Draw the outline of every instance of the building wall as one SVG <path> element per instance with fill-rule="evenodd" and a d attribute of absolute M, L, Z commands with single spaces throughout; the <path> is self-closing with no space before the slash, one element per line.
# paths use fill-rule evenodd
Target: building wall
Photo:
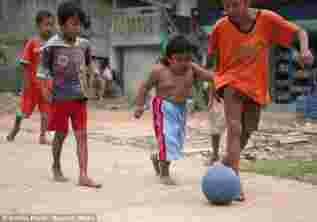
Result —
<path fill-rule="evenodd" d="M 100 2 L 100 0 L 81 0 L 82 4 L 82 6 L 90 17 L 91 17 L 92 27 L 92 42 L 95 46 L 97 51 L 98 56 L 109 56 L 110 52 L 111 43 L 110 42 L 110 34 L 111 30 L 112 18 L 111 10 L 112 8 L 111 1 L 105 2 L 102 6 Z"/>
<path fill-rule="evenodd" d="M 191 10 L 192 8 L 196 8 L 198 5 L 198 1 L 196 0 L 179 0 L 177 3 L 177 5 L 176 10 L 178 15 L 187 16 L 191 16 Z"/>
<path fill-rule="evenodd" d="M 130 89 L 134 90 L 137 86 L 139 81 L 144 79 L 148 75 L 151 70 L 152 66 L 156 61 L 158 59 L 160 50 L 158 46 L 150 46 L 146 47 L 130 47 L 124 48 L 122 52 L 123 58 L 123 62 L 124 84 L 126 89 Z"/>
<path fill-rule="evenodd" d="M 58 0 L 37 0 L 39 1 L 31 0 L 0 0 L 0 25 L 2 33 L 9 32 L 19 32 L 23 33 L 33 31 L 34 33 L 34 18 L 37 10 L 42 9 L 48 9 L 55 10 Z"/>
<path fill-rule="evenodd" d="M 121 33 L 115 33 L 112 35 L 111 60 L 114 67 L 116 69 L 122 74 L 124 81 L 124 90 L 127 94 L 128 90 L 135 90 L 138 81 L 143 80 L 150 70 L 152 66 L 158 58 L 161 52 L 160 49 L 160 33 L 166 31 L 164 25 L 164 19 L 160 13 L 158 16 L 153 16 L 151 24 L 154 24 L 151 31 L 143 33 L 131 33 L 128 31 L 124 31 Z M 128 17 L 134 14 L 133 8 L 137 7 L 144 6 L 141 2 L 134 1 L 133 5 L 131 1 L 117 0 L 114 6 L 118 6 L 114 10 L 120 10 L 119 15 L 125 12 Z M 197 0 L 177 0 L 176 10 L 178 15 L 186 16 L 190 16 L 191 12 L 191 8 L 197 7 Z M 129 7 L 130 12 L 126 12 L 127 8 L 125 7 Z M 114 24 L 116 23 L 114 19 Z"/>
<path fill-rule="evenodd" d="M 131 1 L 128 8 L 122 6 L 124 1 L 117 1 L 116 4 L 119 8 L 114 8 L 113 15 L 113 28 L 114 30 L 111 35 L 111 64 L 122 76 L 124 81 L 123 88 L 125 94 L 132 92 L 134 94 L 137 87 L 137 82 L 141 81 L 150 70 L 151 67 L 160 54 L 160 39 L 161 23 L 162 21 L 160 12 L 154 7 L 140 7 L 140 3 L 136 3 L 132 8 Z M 132 23 L 136 21 L 141 18 L 142 22 Z"/>

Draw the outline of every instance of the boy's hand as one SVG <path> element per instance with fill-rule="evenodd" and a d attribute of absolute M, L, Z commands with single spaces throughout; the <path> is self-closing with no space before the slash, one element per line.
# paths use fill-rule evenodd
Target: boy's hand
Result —
<path fill-rule="evenodd" d="M 53 100 L 52 99 L 51 92 L 49 90 L 45 89 L 43 90 L 42 91 L 43 97 L 46 102 L 49 103 Z"/>
<path fill-rule="evenodd" d="M 142 106 L 137 106 L 137 107 L 134 113 L 134 117 L 137 119 L 141 118 L 142 114 L 143 116 L 144 111 L 144 107 Z"/>
<path fill-rule="evenodd" d="M 302 65 L 312 65 L 314 61 L 314 57 L 309 49 L 301 51 L 301 60 L 304 64 Z"/>
<path fill-rule="evenodd" d="M 44 99 L 47 103 L 50 103 L 52 100 L 52 96 L 51 87 L 49 82 L 45 80 L 40 80 L 39 82 L 41 90 L 42 95 Z"/>

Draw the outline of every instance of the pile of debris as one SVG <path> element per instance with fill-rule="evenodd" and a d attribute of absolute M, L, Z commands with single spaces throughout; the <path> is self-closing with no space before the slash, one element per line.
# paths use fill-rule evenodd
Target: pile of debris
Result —
<path fill-rule="evenodd" d="M 272 129 L 270 130 L 261 130 L 256 132 L 252 135 L 248 144 L 242 153 L 242 157 L 248 160 L 257 160 L 280 159 L 284 159 L 292 156 L 292 152 L 298 151 L 297 147 L 301 147 L 301 152 L 304 152 L 305 147 L 311 143 L 311 136 L 299 131 L 295 130 L 286 129 L 277 131 Z"/>
<path fill-rule="evenodd" d="M 317 135 L 317 124 L 310 124 L 294 126 L 278 125 L 274 126 L 273 124 L 269 126 L 261 127 L 258 131 L 253 133 L 247 145 L 241 155 L 241 159 L 246 159 L 251 161 L 260 160 L 298 159 L 306 160 L 317 159 L 316 140 L 316 136 L 314 139 L 314 135 Z M 212 155 L 212 147 L 209 133 L 207 130 L 195 129 L 190 129 L 186 144 L 185 154 L 187 155 L 200 154 L 205 157 Z M 223 135 L 221 143 L 221 155 L 225 154 L 226 135 Z"/>

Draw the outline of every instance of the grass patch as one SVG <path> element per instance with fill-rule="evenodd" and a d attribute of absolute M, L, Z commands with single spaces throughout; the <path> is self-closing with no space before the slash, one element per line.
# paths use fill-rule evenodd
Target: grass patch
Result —
<path fill-rule="evenodd" d="M 250 162 L 241 162 L 241 171 L 246 172 L 252 172 L 268 176 L 272 176 L 288 178 L 300 178 L 311 175 L 317 175 L 317 161 L 289 160 L 258 160 L 252 163 Z"/>

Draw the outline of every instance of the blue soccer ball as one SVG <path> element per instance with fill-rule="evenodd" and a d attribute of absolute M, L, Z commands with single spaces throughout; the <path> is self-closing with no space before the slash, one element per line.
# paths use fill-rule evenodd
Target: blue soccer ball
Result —
<path fill-rule="evenodd" d="M 233 200 L 239 198 L 241 189 L 240 178 L 231 168 L 221 164 L 210 167 L 207 172 L 207 174 L 203 177 L 202 182 L 202 190 L 205 196 L 210 203 L 220 205 L 226 205 L 232 203 Z"/>

